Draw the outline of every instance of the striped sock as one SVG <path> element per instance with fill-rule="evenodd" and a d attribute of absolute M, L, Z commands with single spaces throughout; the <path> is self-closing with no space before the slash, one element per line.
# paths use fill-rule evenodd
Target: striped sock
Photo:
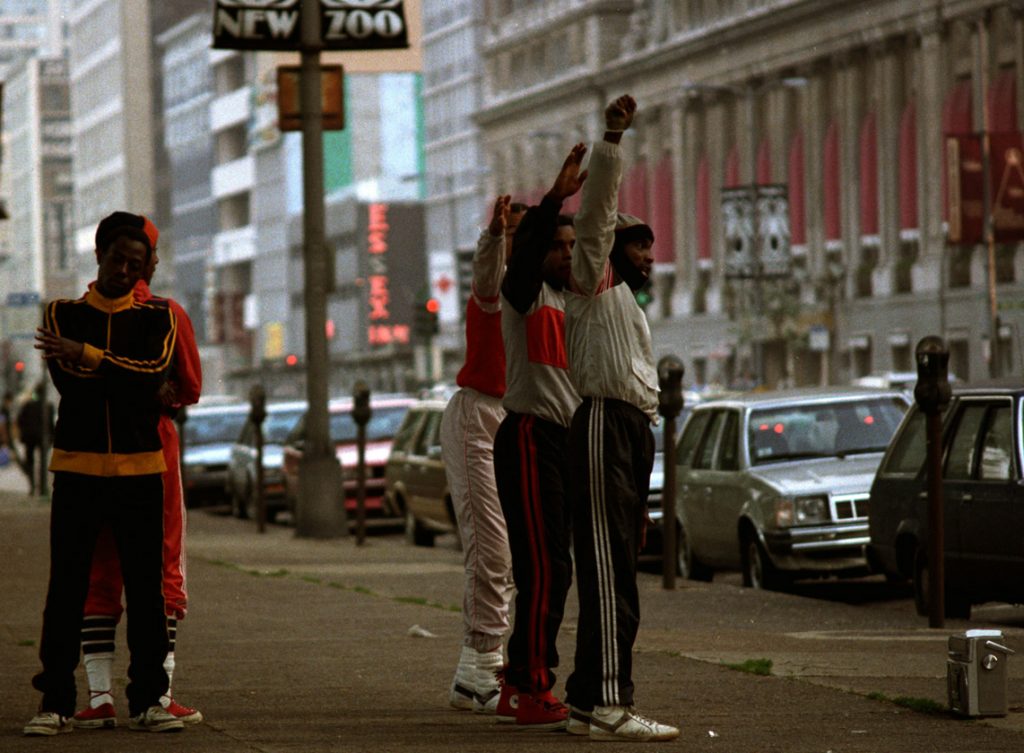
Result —
<path fill-rule="evenodd" d="M 96 708 L 107 703 L 113 703 L 111 688 L 116 629 L 118 617 L 114 615 L 90 615 L 84 617 L 81 634 L 83 658 L 90 691 L 90 708 Z"/>

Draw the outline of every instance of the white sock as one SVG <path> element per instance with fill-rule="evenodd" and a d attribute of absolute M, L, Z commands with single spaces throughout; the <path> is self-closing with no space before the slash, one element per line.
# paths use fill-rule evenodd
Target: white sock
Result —
<path fill-rule="evenodd" d="M 476 666 L 477 672 L 476 691 L 479 696 L 499 687 L 498 675 L 503 666 L 504 661 L 502 651 L 500 649 L 494 652 L 478 653 Z"/>
<path fill-rule="evenodd" d="M 477 672 L 476 667 L 478 654 L 475 649 L 464 645 L 461 650 L 460 657 L 453 682 L 475 693 L 476 687 Z"/>
<path fill-rule="evenodd" d="M 172 696 L 171 683 L 175 667 L 175 656 L 173 651 L 168 653 L 163 665 L 168 677 L 168 688 L 166 693 L 160 697 L 160 702 L 161 706 L 166 708 L 170 705 Z"/>

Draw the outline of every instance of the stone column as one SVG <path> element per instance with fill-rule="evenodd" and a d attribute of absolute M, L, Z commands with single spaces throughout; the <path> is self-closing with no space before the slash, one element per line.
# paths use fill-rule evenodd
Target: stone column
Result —
<path fill-rule="evenodd" d="M 861 259 L 860 246 L 861 232 L 859 210 L 859 135 L 864 109 L 862 93 L 862 73 L 859 62 L 851 55 L 842 55 L 837 60 L 839 91 L 838 112 L 839 112 L 841 216 L 844 263 L 847 269 L 846 282 L 848 298 L 854 298 L 856 290 L 856 271 Z"/>
<path fill-rule="evenodd" d="M 688 138 L 687 123 L 693 116 L 687 112 L 685 98 L 680 98 L 668 104 L 668 119 L 669 137 L 672 166 L 672 174 L 674 245 L 676 250 L 675 267 L 675 277 L 672 293 L 671 308 L 673 319 L 689 315 L 692 311 L 692 292 L 696 279 L 695 270 L 696 266 L 695 235 L 695 214 L 693 210 L 695 194 L 695 182 L 691 176 L 694 172 L 694 139 Z"/>
<path fill-rule="evenodd" d="M 900 246 L 899 229 L 899 131 L 904 99 L 901 55 L 904 50 L 889 42 L 872 53 L 877 56 L 879 95 L 876 115 L 878 171 L 878 200 L 880 249 L 878 266 L 874 271 L 872 280 L 874 296 L 883 297 L 891 295 L 894 287 L 894 276 L 899 257 Z"/>
<path fill-rule="evenodd" d="M 730 146 L 727 112 L 727 105 L 721 100 L 717 99 L 706 104 L 706 153 L 709 161 L 710 175 L 710 241 L 712 264 L 711 279 L 708 291 L 707 310 L 709 314 L 722 312 L 722 293 L 725 282 L 724 276 L 723 251 L 724 239 L 721 210 L 721 188 L 724 177 L 724 167 L 725 157 Z"/>
<path fill-rule="evenodd" d="M 942 193 L 945 145 L 942 130 L 943 101 L 946 95 L 947 69 L 946 61 L 947 45 L 944 35 L 944 24 L 937 15 L 922 23 L 918 28 L 919 48 L 917 66 L 917 149 L 918 159 L 917 178 L 919 239 L 920 249 L 918 259 L 912 270 L 912 288 L 915 293 L 930 293 L 943 290 L 945 284 L 946 243 L 943 216 L 943 197 Z"/>

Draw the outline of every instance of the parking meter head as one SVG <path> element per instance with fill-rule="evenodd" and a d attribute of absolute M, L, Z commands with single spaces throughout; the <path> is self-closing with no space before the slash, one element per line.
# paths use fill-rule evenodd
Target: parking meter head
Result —
<path fill-rule="evenodd" d="M 366 425 L 369 421 L 372 415 L 372 411 L 370 407 L 370 391 L 367 385 L 361 381 L 357 381 L 353 388 L 353 406 L 352 411 L 353 419 L 357 425 Z"/>
<path fill-rule="evenodd" d="M 249 395 L 250 403 L 250 417 L 252 421 L 258 425 L 262 424 L 265 419 L 267 414 L 266 407 L 266 393 L 262 386 L 257 384 L 251 387 Z"/>
<path fill-rule="evenodd" d="M 921 410 L 926 414 L 940 414 L 950 401 L 952 390 L 949 382 L 948 371 L 949 352 L 943 340 L 937 336 L 927 336 L 920 340 L 915 350 L 918 378 L 914 391 L 914 398 Z"/>
<path fill-rule="evenodd" d="M 684 405 L 684 401 L 682 389 L 682 381 L 685 371 L 684 365 L 677 357 L 669 355 L 660 359 L 657 365 L 657 370 L 659 382 L 659 414 L 665 417 L 674 417 L 679 415 Z"/>

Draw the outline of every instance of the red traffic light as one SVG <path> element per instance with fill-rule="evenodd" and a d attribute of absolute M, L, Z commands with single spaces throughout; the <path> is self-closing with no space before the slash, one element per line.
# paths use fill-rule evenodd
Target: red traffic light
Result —
<path fill-rule="evenodd" d="M 294 366 L 298 363 L 298 359 L 297 355 L 293 354 L 288 354 L 285 359 L 286 366 Z"/>
<path fill-rule="evenodd" d="M 428 312 L 432 314 L 438 314 L 440 306 L 439 301 L 435 298 L 429 298 L 425 303 L 425 307 Z"/>
<path fill-rule="evenodd" d="M 14 370 L 19 373 L 24 372 L 26 364 L 23 360 L 19 360 L 14 363 Z"/>

